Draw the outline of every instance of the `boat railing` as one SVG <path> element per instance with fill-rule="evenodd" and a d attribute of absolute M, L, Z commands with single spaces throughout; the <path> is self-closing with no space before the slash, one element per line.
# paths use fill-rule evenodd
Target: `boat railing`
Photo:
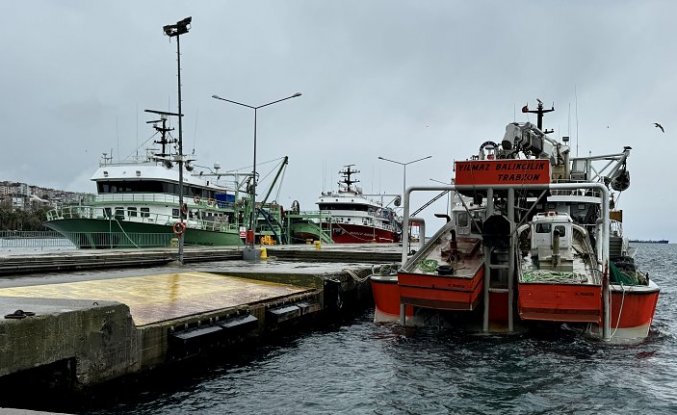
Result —
<path fill-rule="evenodd" d="M 51 210 L 46 213 L 47 221 L 63 220 L 68 219 L 87 219 L 100 220 L 121 221 L 171 226 L 178 222 L 179 218 L 171 215 L 147 212 L 133 212 L 134 216 L 129 216 L 130 211 L 112 211 L 108 208 L 89 206 L 68 206 Z M 229 223 L 225 217 L 214 217 L 213 219 L 207 218 L 189 218 L 185 221 L 188 229 L 198 229 L 212 231 L 237 231 L 240 226 L 236 223 Z"/>
<path fill-rule="evenodd" d="M 178 195 L 173 195 L 153 193 L 110 193 L 108 194 L 99 194 L 96 198 L 96 203 L 128 203 L 132 202 L 137 203 L 161 203 L 178 205 L 179 199 Z M 214 207 L 224 209 L 233 208 L 235 202 L 228 202 L 211 199 L 197 198 L 197 199 L 190 195 L 184 195 L 184 201 L 190 206 L 196 205 L 202 207 Z"/>
<path fill-rule="evenodd" d="M 551 195 L 564 196 L 572 196 L 602 198 L 602 192 L 596 189 L 580 189 L 568 190 L 558 189 L 560 190 L 551 189 Z M 553 183 L 575 183 L 588 184 L 591 182 L 584 180 L 556 179 L 558 180 L 553 180 Z"/>
<path fill-rule="evenodd" d="M 96 196 L 96 202 L 105 202 L 109 203 L 114 202 L 122 202 L 126 203 L 131 202 L 146 202 L 167 203 L 178 204 L 179 197 L 177 196 L 158 193 L 109 193 L 105 194 L 100 194 Z"/>

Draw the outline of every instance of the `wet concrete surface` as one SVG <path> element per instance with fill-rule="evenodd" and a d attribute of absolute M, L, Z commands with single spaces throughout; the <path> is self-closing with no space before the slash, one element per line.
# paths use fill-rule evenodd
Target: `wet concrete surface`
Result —
<path fill-rule="evenodd" d="M 311 289 L 285 284 L 198 272 L 176 272 L 170 273 L 94 280 L 0 289 L 0 299 L 7 301 L 9 296 L 20 302 L 19 298 L 33 298 L 99 301 L 115 301 L 125 304 L 129 307 L 133 321 L 138 326 L 166 321 L 188 316 L 246 304 L 270 300 L 304 292 Z"/>

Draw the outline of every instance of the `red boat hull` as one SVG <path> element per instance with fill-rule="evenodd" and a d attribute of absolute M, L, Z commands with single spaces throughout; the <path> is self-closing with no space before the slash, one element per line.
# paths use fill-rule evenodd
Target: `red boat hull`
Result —
<path fill-rule="evenodd" d="M 652 323 L 660 291 L 656 283 L 650 282 L 649 286 L 629 286 L 623 287 L 619 285 L 611 285 L 611 323 L 612 340 L 617 339 L 640 339 L 646 337 Z"/>
<path fill-rule="evenodd" d="M 579 322 L 600 323 L 602 315 L 602 289 L 601 285 L 530 283 L 520 283 L 518 289 L 518 308 L 521 319 L 526 320 L 531 320 L 561 322 Z"/>
<path fill-rule="evenodd" d="M 404 273 L 398 273 L 401 302 L 419 307 L 442 310 L 463 311 L 469 311 L 474 310 L 480 301 L 484 282 L 484 266 L 480 265 L 471 277 L 463 277 L 451 275 L 435 275 Z"/>
<path fill-rule="evenodd" d="M 331 224 L 331 232 L 332 238 L 335 243 L 398 243 L 400 240 L 400 235 L 394 231 L 362 225 L 350 224 Z M 328 229 L 330 225 L 326 224 L 322 227 Z"/>
<path fill-rule="evenodd" d="M 390 276 L 377 276 L 373 275 L 370 279 L 375 308 L 374 322 L 394 322 L 400 320 L 400 289 L 398 283 L 398 278 L 396 275 Z M 408 319 L 413 316 L 413 307 L 407 306 L 405 311 Z"/>
<path fill-rule="evenodd" d="M 508 315 L 509 303 L 508 299 L 509 297 L 507 292 L 490 292 L 489 295 L 489 321 L 492 323 L 496 323 L 504 325 L 508 324 Z"/>

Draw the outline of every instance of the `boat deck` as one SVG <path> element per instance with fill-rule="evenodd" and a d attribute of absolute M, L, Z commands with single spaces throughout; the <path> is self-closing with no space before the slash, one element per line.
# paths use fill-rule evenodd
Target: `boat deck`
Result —
<path fill-rule="evenodd" d="M 540 268 L 529 257 L 522 259 L 521 268 L 519 275 L 519 283 L 526 283 L 566 284 L 590 284 L 597 285 L 601 284 L 599 273 L 592 269 L 588 261 L 581 260 L 579 257 L 574 257 L 571 269 L 567 270 Z"/>
<path fill-rule="evenodd" d="M 413 274 L 438 275 L 438 266 L 450 266 L 454 271 L 449 275 L 455 278 L 466 278 L 471 279 L 475 277 L 477 270 L 483 261 L 483 256 L 481 255 L 480 240 L 471 238 L 459 238 L 457 242 L 457 249 L 450 261 L 452 253 L 448 249 L 448 243 L 444 243 L 432 249 L 424 256 L 415 262 L 414 266 L 406 271 Z"/>

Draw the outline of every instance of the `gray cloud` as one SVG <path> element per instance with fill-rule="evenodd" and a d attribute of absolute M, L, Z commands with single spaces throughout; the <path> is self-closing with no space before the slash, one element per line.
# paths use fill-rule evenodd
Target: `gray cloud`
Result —
<path fill-rule="evenodd" d="M 4 69 L 0 78 L 0 122 L 3 127 L 0 178 L 62 188 L 94 191 L 86 179 L 95 169 L 100 153 L 113 151 L 116 156 L 126 156 L 151 136 L 144 108 L 176 110 L 176 44 L 161 33 L 162 26 L 192 15 L 192 32 L 181 38 L 185 148 L 195 148 L 203 166 L 219 161 L 225 169 L 252 163 L 253 112 L 209 98 L 214 94 L 257 106 L 301 90 L 303 97 L 259 110 L 259 161 L 290 155 L 290 162 L 280 199 L 286 206 L 296 199 L 311 210 L 320 191 L 336 186 L 337 172 L 343 164 L 357 163 L 365 191 L 401 192 L 402 168 L 377 160 L 377 155 L 406 162 L 432 153 L 433 158 L 407 168 L 408 184 L 431 185 L 429 178 L 448 180 L 453 160 L 469 158 L 483 141 L 501 137 L 506 122 L 527 120 L 519 108 L 540 98 L 558 110 L 545 121 L 559 135 L 571 135 L 581 154 L 619 152 L 624 144 L 634 146 L 630 162 L 633 184 L 620 200 L 627 218 L 626 231 L 635 238 L 671 238 L 677 225 L 660 223 L 656 218 L 669 216 L 674 196 L 657 188 L 656 178 L 664 178 L 677 130 L 671 123 L 675 109 L 675 28 L 671 21 L 677 6 L 669 1 L 530 2 L 392 1 L 315 1 L 201 2 L 155 1 L 140 2 L 32 1 L 0 3 L 6 35 L 0 38 Z M 438 225 L 431 213 L 445 210 L 439 201 L 425 218 Z M 661 136 L 652 125 L 661 121 L 667 130 Z M 424 203 L 430 196 L 415 196 L 414 207 Z"/>

